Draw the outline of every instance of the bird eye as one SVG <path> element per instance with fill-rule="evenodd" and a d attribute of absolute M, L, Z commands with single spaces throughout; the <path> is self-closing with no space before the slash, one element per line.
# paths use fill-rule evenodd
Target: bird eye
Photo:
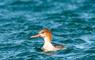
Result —
<path fill-rule="evenodd" d="M 45 32 L 40 32 L 43 33 Z"/>

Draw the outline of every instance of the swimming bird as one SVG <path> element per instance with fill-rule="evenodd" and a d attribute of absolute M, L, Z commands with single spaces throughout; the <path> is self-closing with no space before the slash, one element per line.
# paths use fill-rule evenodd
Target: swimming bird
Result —
<path fill-rule="evenodd" d="M 42 37 L 44 39 L 44 43 L 42 48 L 41 49 L 46 52 L 50 51 L 54 51 L 61 50 L 63 49 L 63 45 L 56 45 L 56 46 L 51 43 L 52 39 L 52 33 L 46 28 L 42 30 L 37 34 L 33 36 L 31 36 L 31 38 Z"/>

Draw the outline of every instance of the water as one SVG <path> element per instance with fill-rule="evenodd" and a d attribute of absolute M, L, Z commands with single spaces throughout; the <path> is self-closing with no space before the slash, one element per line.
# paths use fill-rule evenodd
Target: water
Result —
<path fill-rule="evenodd" d="M 93 0 L 0 0 L 0 60 L 95 60 L 95 1 Z M 30 36 L 35 34 L 39 32 L 39 31 L 44 28 L 47 28 L 51 30 L 53 34 L 53 43 L 61 44 L 64 45 L 65 49 L 60 51 L 53 52 L 49 54 L 41 51 L 39 49 L 43 44 L 43 39 L 39 38 L 31 39 Z"/>

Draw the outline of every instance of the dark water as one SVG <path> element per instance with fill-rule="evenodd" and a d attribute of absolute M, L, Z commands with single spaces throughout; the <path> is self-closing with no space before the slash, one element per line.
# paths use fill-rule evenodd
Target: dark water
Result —
<path fill-rule="evenodd" d="M 0 0 L 0 60 L 95 60 L 95 1 L 93 0 Z M 52 31 L 53 35 L 53 42 L 55 43 L 64 45 L 65 49 L 61 51 L 53 52 L 52 54 L 48 54 L 38 50 L 43 44 L 43 40 L 41 38 L 31 39 L 30 36 L 35 34 L 43 28 L 48 28 Z"/>

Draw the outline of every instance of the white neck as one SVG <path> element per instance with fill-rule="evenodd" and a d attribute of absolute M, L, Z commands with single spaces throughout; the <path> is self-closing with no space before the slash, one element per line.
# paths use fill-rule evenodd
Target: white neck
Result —
<path fill-rule="evenodd" d="M 43 48 L 47 50 L 53 50 L 55 47 L 51 44 L 50 40 L 46 37 L 45 39 L 44 37 L 44 43 Z"/>

